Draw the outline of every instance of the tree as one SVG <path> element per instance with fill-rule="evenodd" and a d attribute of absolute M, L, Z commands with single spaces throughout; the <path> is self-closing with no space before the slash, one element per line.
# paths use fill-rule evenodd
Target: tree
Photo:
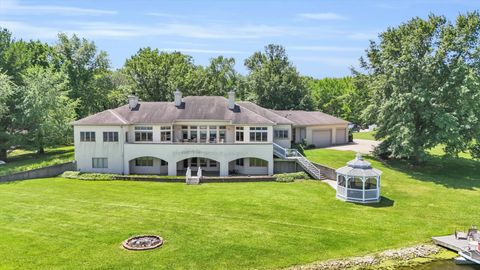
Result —
<path fill-rule="evenodd" d="M 105 77 L 109 77 L 109 61 L 106 52 L 102 51 L 98 52 L 95 44 L 85 39 L 81 39 L 75 35 L 69 37 L 62 33 L 58 35 L 59 40 L 55 46 L 55 51 L 57 54 L 56 64 L 57 68 L 62 70 L 67 74 L 70 90 L 69 97 L 80 102 L 76 110 L 77 115 L 81 118 L 108 108 L 108 94 L 111 89 L 104 89 Z"/>
<path fill-rule="evenodd" d="M 123 69 L 133 82 L 136 93 L 140 98 L 146 101 L 169 101 L 173 100 L 173 94 L 177 88 L 184 92 L 184 94 L 193 94 L 199 87 L 198 73 L 191 56 L 185 55 L 179 52 L 168 53 L 147 47 L 139 50 L 136 54 L 126 61 Z"/>
<path fill-rule="evenodd" d="M 295 68 L 289 61 L 285 50 L 282 46 L 270 44 L 266 46 L 264 52 L 256 52 L 245 61 L 245 65 L 249 71 L 248 78 L 248 83 L 252 99 L 264 107 L 272 109 L 312 109 L 313 105 L 308 90 L 304 81 Z"/>
<path fill-rule="evenodd" d="M 443 144 L 447 155 L 455 155 L 462 151 L 470 150 L 474 157 L 480 158 L 480 50 L 480 17 L 478 11 L 458 16 L 455 25 L 442 16 L 429 15 L 428 19 L 415 18 L 395 28 L 390 28 L 379 35 L 379 42 L 371 42 L 367 52 L 367 58 L 361 61 L 361 66 L 368 71 L 368 86 L 373 91 L 371 104 L 366 112 L 371 121 L 378 124 L 376 137 L 385 139 L 377 149 L 377 154 L 386 157 L 413 159 L 416 163 L 425 159 L 425 150 Z"/>
<path fill-rule="evenodd" d="M 9 77 L 5 73 L 0 73 L 0 160 L 6 160 L 7 156 L 7 151 L 10 146 L 10 133 L 8 129 L 10 125 L 11 120 L 10 109 L 8 105 L 9 101 L 13 94 L 13 85 Z"/>
<path fill-rule="evenodd" d="M 209 65 L 203 69 L 198 68 L 200 73 L 199 78 L 203 80 L 201 91 L 198 95 L 206 95 L 227 96 L 228 92 L 237 88 L 238 75 L 234 68 L 235 62 L 234 58 L 226 58 L 222 56 L 220 56 L 211 59 Z"/>
<path fill-rule="evenodd" d="M 18 128 L 17 136 L 25 147 L 30 147 L 36 149 L 38 153 L 43 153 L 45 147 L 58 145 L 71 142 L 71 123 L 76 119 L 75 109 L 78 102 L 69 98 L 69 83 L 66 74 L 39 67 L 34 67 L 27 70 L 23 79 L 24 85 L 19 87 L 19 91 L 23 93 L 22 103 L 18 104 L 18 108 L 21 113 L 15 116 L 14 121 Z"/>

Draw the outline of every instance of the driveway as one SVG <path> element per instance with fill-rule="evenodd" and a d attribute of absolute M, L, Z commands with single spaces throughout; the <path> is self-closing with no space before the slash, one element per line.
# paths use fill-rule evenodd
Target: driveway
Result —
<path fill-rule="evenodd" d="M 351 151 L 358 152 L 364 154 L 368 154 L 373 151 L 374 147 L 375 147 L 380 144 L 380 141 L 367 140 L 361 139 L 354 139 L 354 142 L 344 145 L 340 145 L 328 147 L 323 148 L 326 149 L 330 149 L 344 151 Z"/>

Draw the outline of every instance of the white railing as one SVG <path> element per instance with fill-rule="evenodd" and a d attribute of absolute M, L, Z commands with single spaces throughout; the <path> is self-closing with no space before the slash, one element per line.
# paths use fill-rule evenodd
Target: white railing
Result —
<path fill-rule="evenodd" d="M 315 178 L 317 179 L 321 179 L 321 174 L 320 169 L 313 164 L 297 150 L 295 149 L 288 149 L 281 146 L 273 142 L 274 154 L 284 159 L 293 159 L 297 161 L 302 167 L 304 169 Z"/>

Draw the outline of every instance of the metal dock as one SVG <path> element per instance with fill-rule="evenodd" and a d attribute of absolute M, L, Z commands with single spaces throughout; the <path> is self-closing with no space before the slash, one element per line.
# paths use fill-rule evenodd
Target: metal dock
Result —
<path fill-rule="evenodd" d="M 454 251 L 458 252 L 465 251 L 468 246 L 469 241 L 465 240 L 462 240 L 456 239 L 455 235 L 447 235 L 449 236 L 432 237 L 432 239 L 435 244 Z"/>

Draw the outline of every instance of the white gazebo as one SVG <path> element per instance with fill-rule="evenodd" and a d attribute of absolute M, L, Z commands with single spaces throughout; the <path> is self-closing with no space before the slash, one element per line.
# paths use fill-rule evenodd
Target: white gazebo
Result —
<path fill-rule="evenodd" d="M 340 168 L 336 170 L 337 176 L 337 191 L 336 195 L 338 199 L 346 201 L 362 203 L 374 203 L 380 201 L 380 177 L 382 173 L 380 170 L 372 168 L 371 163 L 362 159 L 361 153 L 357 153 L 355 159 L 347 163 L 347 166 Z"/>

